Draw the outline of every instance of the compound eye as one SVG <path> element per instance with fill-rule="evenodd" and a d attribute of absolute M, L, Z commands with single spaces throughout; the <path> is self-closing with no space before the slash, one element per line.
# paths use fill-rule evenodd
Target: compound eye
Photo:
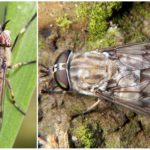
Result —
<path fill-rule="evenodd" d="M 70 86 L 69 85 L 69 78 L 67 72 L 67 70 L 68 68 L 60 70 L 59 67 L 56 72 L 55 70 L 54 76 L 55 80 L 60 87 L 61 88 L 64 90 L 69 90 Z M 56 60 L 55 64 L 59 64 L 58 65 L 62 63 L 66 64 L 67 66 L 66 62 L 67 63 L 70 53 L 71 55 L 71 50 L 67 50 L 69 51 L 66 51 L 60 54 Z"/>
<path fill-rule="evenodd" d="M 71 52 L 71 50 L 68 50 L 60 54 L 56 60 L 55 64 L 63 63 L 67 63 L 68 58 Z"/>
<path fill-rule="evenodd" d="M 66 70 L 57 70 L 54 74 L 54 76 L 55 80 L 60 87 L 61 88 L 64 90 L 69 90 L 69 83 L 67 74 Z"/>

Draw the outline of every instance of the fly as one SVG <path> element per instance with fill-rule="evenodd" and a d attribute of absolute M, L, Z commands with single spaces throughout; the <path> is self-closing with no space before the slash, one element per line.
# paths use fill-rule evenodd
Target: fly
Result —
<path fill-rule="evenodd" d="M 86 95 L 94 96 L 104 100 L 110 101 L 110 102 L 121 105 L 128 108 L 137 113 L 150 116 L 150 42 L 145 43 L 126 45 L 122 46 L 113 48 L 97 49 L 93 51 L 82 53 L 74 53 L 70 50 L 65 51 L 58 56 L 53 66 L 47 67 L 42 65 L 41 73 L 43 74 L 42 77 L 49 76 L 50 88 L 45 90 L 41 90 L 41 92 L 52 93 L 56 91 L 56 87 L 60 87 L 63 91 L 74 92 Z M 88 109 L 84 113 L 88 112 L 99 103 L 99 99 L 93 106 Z"/>
<path fill-rule="evenodd" d="M 7 24 L 9 23 L 9 20 L 5 21 L 0 27 L 0 128 L 2 127 L 3 113 L 4 95 L 4 91 L 5 85 L 7 86 L 10 92 L 10 101 L 14 106 L 21 114 L 25 115 L 25 111 L 17 104 L 16 99 L 14 94 L 10 83 L 8 79 L 6 79 L 6 74 L 8 70 L 13 69 L 17 69 L 25 65 L 36 63 L 36 61 L 22 62 L 18 63 L 14 65 L 11 65 L 11 55 L 15 46 L 17 42 L 19 37 L 26 31 L 28 27 L 31 23 L 36 17 L 36 13 L 35 13 L 26 25 L 19 33 L 16 37 L 14 43 L 12 44 L 11 40 L 10 31 L 5 29 Z"/>

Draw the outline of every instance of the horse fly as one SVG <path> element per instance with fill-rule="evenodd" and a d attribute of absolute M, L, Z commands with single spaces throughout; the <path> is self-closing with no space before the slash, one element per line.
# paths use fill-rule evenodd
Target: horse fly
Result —
<path fill-rule="evenodd" d="M 14 65 L 11 65 L 11 54 L 16 44 L 18 39 L 26 30 L 32 21 L 35 19 L 36 15 L 35 13 L 30 20 L 26 25 L 19 33 L 16 37 L 16 38 L 13 44 L 11 44 L 11 40 L 10 31 L 5 29 L 6 26 L 9 21 L 9 20 L 5 22 L 1 25 L 0 26 L 0 128 L 2 127 L 3 113 L 3 107 L 4 93 L 5 83 L 8 86 L 10 93 L 11 98 L 10 101 L 21 114 L 25 115 L 25 113 L 16 102 L 14 94 L 9 81 L 10 80 L 6 79 L 6 74 L 8 69 L 16 69 L 21 67 L 25 65 L 35 63 L 36 61 L 25 62 L 21 62 Z"/>
<path fill-rule="evenodd" d="M 146 43 L 142 43 L 138 44 L 126 45 L 114 48 L 98 49 L 89 52 L 81 53 L 74 53 L 70 50 L 65 51 L 59 55 L 53 67 L 47 67 L 43 65 L 43 69 L 41 69 L 41 73 L 43 73 L 43 76 L 50 76 L 51 85 L 55 81 L 60 88 L 66 91 L 76 92 L 82 94 L 95 96 L 101 99 L 107 100 L 114 103 L 119 104 L 128 108 L 135 112 L 150 116 L 150 42 Z M 98 101 L 92 106 L 95 106 L 100 102 Z M 50 89 L 55 91 L 55 87 Z M 47 92 L 53 92 L 52 90 Z"/>

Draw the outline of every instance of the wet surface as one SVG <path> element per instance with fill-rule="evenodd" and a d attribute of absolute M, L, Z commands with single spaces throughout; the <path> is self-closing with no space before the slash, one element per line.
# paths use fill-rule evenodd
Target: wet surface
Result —
<path fill-rule="evenodd" d="M 85 115 L 80 115 L 72 120 L 71 117 L 86 110 L 89 107 L 97 101 L 97 98 L 71 93 L 61 92 L 61 94 L 51 94 L 41 93 L 41 89 L 49 89 L 50 86 L 49 77 L 39 78 L 39 91 L 40 95 L 39 102 L 39 132 L 45 139 L 48 144 L 47 147 L 61 147 L 65 148 L 70 147 L 90 147 L 117 148 L 122 147 L 131 148 L 144 147 L 142 148 L 150 147 L 150 118 L 144 116 L 138 115 L 123 107 L 106 102 L 102 100 L 97 108 L 92 112 Z M 95 49 L 97 46 L 97 41 L 93 42 L 87 42 L 88 33 L 85 21 L 77 21 L 76 19 L 75 10 L 79 3 L 68 3 L 60 2 L 56 3 L 52 2 L 40 2 L 39 5 L 39 64 L 43 64 L 48 67 L 54 63 L 58 55 L 63 51 L 70 49 L 80 52 Z M 124 17 L 119 20 L 113 19 L 121 26 L 114 35 L 115 45 L 131 42 L 138 42 L 150 40 L 150 19 L 149 14 L 145 14 L 144 12 L 137 14 L 137 10 L 134 3 L 129 12 L 124 14 Z M 62 29 L 56 22 L 57 18 L 66 14 L 71 23 L 67 29 Z M 149 3 L 145 4 L 140 4 L 145 10 L 150 10 Z M 110 29 L 106 32 L 109 34 Z M 125 21 L 129 18 L 129 22 Z M 99 47 L 103 47 L 102 43 Z M 127 32 L 131 31 L 131 33 Z"/>

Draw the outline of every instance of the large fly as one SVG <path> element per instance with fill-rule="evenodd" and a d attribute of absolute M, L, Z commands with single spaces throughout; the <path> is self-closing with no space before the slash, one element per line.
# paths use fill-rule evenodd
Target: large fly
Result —
<path fill-rule="evenodd" d="M 150 42 L 146 43 L 142 43 L 138 44 L 126 45 L 114 48 L 98 49 L 89 52 L 81 53 L 74 53 L 70 50 L 64 52 L 59 55 L 56 60 L 53 67 L 47 67 L 43 65 L 41 71 L 42 77 L 49 76 L 50 89 L 42 90 L 40 92 L 54 93 L 59 91 L 54 90 L 59 86 L 63 90 L 71 92 L 75 92 L 87 95 L 91 95 L 126 107 L 138 113 L 150 116 Z M 100 100 L 98 100 L 91 108 L 84 112 L 85 113 L 89 111 L 98 104 Z"/>
<path fill-rule="evenodd" d="M 23 34 L 31 23 L 36 17 L 36 12 L 25 26 L 19 33 L 15 39 L 14 43 L 12 44 L 11 40 L 10 31 L 5 29 L 7 24 L 9 23 L 9 20 L 5 21 L 0 27 L 0 128 L 2 127 L 3 113 L 4 110 L 3 109 L 4 91 L 5 85 L 9 88 L 10 94 L 10 101 L 14 106 L 21 114 L 25 115 L 25 111 L 17 104 L 14 93 L 13 92 L 11 85 L 8 79 L 6 79 L 6 76 L 7 70 L 20 68 L 21 67 L 28 64 L 32 64 L 36 62 L 35 60 L 27 62 L 21 62 L 14 65 L 11 64 L 11 53 L 13 52 L 13 48 L 14 48 L 17 42 L 19 37 Z"/>

